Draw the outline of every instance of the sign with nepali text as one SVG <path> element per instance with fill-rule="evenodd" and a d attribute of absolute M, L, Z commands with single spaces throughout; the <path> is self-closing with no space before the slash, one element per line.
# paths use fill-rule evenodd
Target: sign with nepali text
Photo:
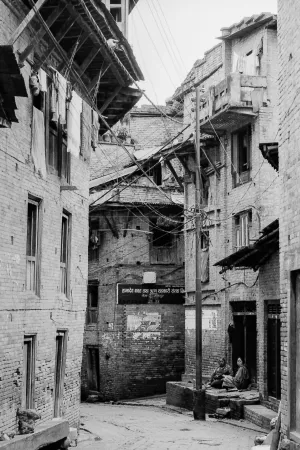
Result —
<path fill-rule="evenodd" d="M 136 284 L 117 284 L 117 292 L 118 304 L 183 304 L 185 300 L 184 295 L 185 291 L 183 286 L 171 286 L 152 284 L 154 285 Z"/>

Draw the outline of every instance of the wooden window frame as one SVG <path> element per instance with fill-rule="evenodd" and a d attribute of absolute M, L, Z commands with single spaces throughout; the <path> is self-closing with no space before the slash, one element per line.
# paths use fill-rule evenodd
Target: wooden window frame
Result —
<path fill-rule="evenodd" d="M 58 120 L 57 124 L 50 120 L 50 107 L 51 101 L 50 90 L 51 82 L 49 82 L 47 91 L 45 94 L 44 108 L 45 124 L 45 139 L 46 157 L 47 169 L 49 173 L 56 175 L 62 179 L 69 184 L 70 182 L 70 174 L 71 158 L 70 154 L 67 150 L 67 125 L 62 125 Z M 54 165 L 50 160 L 50 134 L 54 135 L 55 137 L 54 141 L 56 142 L 56 162 Z M 66 108 L 67 110 L 67 103 Z"/>
<path fill-rule="evenodd" d="M 252 224 L 252 216 L 251 211 L 245 211 L 240 213 L 239 213 L 234 216 L 234 243 L 236 250 L 249 246 L 250 242 L 250 231 Z"/>
<path fill-rule="evenodd" d="M 87 318 L 86 316 L 87 321 L 87 325 L 92 325 L 96 323 L 97 323 L 98 319 L 99 297 L 99 285 L 95 283 L 90 283 L 88 284 L 87 295 Z M 97 306 L 92 306 L 90 287 L 97 288 Z"/>
<path fill-rule="evenodd" d="M 232 144 L 231 146 L 232 150 L 232 169 L 233 183 L 233 187 L 243 184 L 251 180 L 251 125 L 242 128 L 231 134 L 231 138 Z M 241 162 L 241 154 L 242 140 L 246 137 L 247 143 L 247 167 L 243 170 Z"/>
<path fill-rule="evenodd" d="M 65 295 L 69 299 L 70 288 L 69 290 L 70 280 L 70 263 L 71 259 L 70 255 L 71 249 L 71 214 L 63 210 L 61 225 L 61 237 L 60 260 L 60 293 Z M 65 236 L 64 229 L 64 223 L 66 223 L 66 234 Z"/>
<path fill-rule="evenodd" d="M 22 398 L 22 407 L 26 409 L 33 409 L 34 407 L 35 378 L 35 370 L 36 348 L 36 335 L 24 335 L 23 352 L 23 375 Z"/>
<path fill-rule="evenodd" d="M 57 330 L 55 339 L 56 341 L 55 362 L 54 383 L 54 417 L 61 417 L 62 413 L 62 408 L 64 389 L 64 382 L 66 363 L 67 348 L 68 334 L 68 330 Z M 61 348 L 59 343 L 59 342 L 61 343 Z"/>
<path fill-rule="evenodd" d="M 32 292 L 39 297 L 40 294 L 40 257 L 41 259 L 40 250 L 41 233 L 40 226 L 40 210 L 41 200 L 33 197 L 29 196 L 27 204 L 27 224 L 26 247 L 26 280 L 25 285 L 26 291 Z M 29 211 L 29 205 L 33 205 L 36 209 L 35 239 L 35 256 L 28 255 L 28 233 Z M 33 282 L 34 280 L 33 286 L 29 286 L 28 279 L 28 274 L 29 266 L 34 264 L 34 271 Z M 31 241 L 32 243 L 32 236 Z"/>

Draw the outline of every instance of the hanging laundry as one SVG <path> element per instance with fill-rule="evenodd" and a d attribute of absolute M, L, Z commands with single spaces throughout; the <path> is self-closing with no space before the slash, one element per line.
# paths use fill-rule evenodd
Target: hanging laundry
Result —
<path fill-rule="evenodd" d="M 45 159 L 46 155 L 45 148 L 45 128 L 44 113 L 40 110 L 34 107 L 33 108 L 32 135 L 32 145 L 31 152 L 32 158 L 36 171 L 40 172 L 43 178 L 46 178 L 47 173 L 46 168 L 46 163 Z"/>
<path fill-rule="evenodd" d="M 72 93 L 72 98 L 69 104 L 67 119 L 68 137 L 68 146 L 67 151 L 74 155 L 74 156 L 79 157 L 80 152 L 81 138 L 81 122 L 82 104 L 82 100 L 74 90 Z"/>
<path fill-rule="evenodd" d="M 58 88 L 58 114 L 59 120 L 62 125 L 66 124 L 66 108 L 67 88 L 67 81 L 61 74 L 57 72 Z"/>
<path fill-rule="evenodd" d="M 42 69 L 39 69 L 38 76 L 39 77 L 40 89 L 42 92 L 46 92 L 47 90 L 47 76 L 46 72 Z"/>
<path fill-rule="evenodd" d="M 256 68 L 255 55 L 253 51 L 250 51 L 245 57 L 245 65 L 244 74 L 249 75 L 256 75 Z"/>
<path fill-rule="evenodd" d="M 92 139 L 91 137 L 92 147 L 95 149 L 97 147 L 98 143 L 99 133 L 100 125 L 99 120 L 99 116 L 97 112 L 93 110 L 92 115 Z"/>
<path fill-rule="evenodd" d="M 50 67 L 50 68 L 52 72 L 52 82 L 50 86 L 50 120 L 53 122 L 57 123 L 58 121 L 58 85 L 59 87 L 58 78 L 58 73 L 54 68 Z"/>
<path fill-rule="evenodd" d="M 235 52 L 233 52 L 232 61 L 232 72 L 237 72 L 238 70 L 238 65 L 239 55 Z"/>

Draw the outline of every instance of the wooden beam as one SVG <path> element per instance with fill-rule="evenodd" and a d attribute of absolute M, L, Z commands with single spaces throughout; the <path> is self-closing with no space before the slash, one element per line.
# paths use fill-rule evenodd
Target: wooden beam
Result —
<path fill-rule="evenodd" d="M 110 63 L 113 72 L 119 84 L 123 86 L 127 85 L 127 80 L 124 80 L 117 67 L 115 62 L 111 56 L 100 38 L 97 33 L 91 33 L 91 38 L 94 42 L 100 46 L 100 50 L 102 54 L 106 61 Z M 69 12 L 74 18 L 81 27 L 81 28 L 85 30 L 90 29 L 91 24 L 82 18 L 82 17 L 71 4 L 69 4 L 68 0 L 63 0 L 66 4 Z"/>
<path fill-rule="evenodd" d="M 117 86 L 117 87 L 108 98 L 104 103 L 99 110 L 100 113 L 102 114 L 107 108 L 114 99 L 118 94 L 122 88 L 121 86 Z M 115 108 L 113 109 L 117 109 L 119 108 Z M 122 107 L 121 109 L 123 109 Z"/>
<path fill-rule="evenodd" d="M 35 8 L 32 8 L 28 13 L 21 23 L 17 28 L 11 37 L 8 43 L 8 45 L 13 45 L 23 32 L 35 16 L 37 11 L 42 7 L 47 0 L 38 0 L 36 4 L 35 3 Z"/>
<path fill-rule="evenodd" d="M 208 161 L 214 170 L 218 178 L 220 177 L 220 172 L 216 165 L 215 164 L 212 160 L 210 156 L 207 154 L 203 147 L 201 147 L 201 149 L 203 152 Z"/>
<path fill-rule="evenodd" d="M 174 168 L 169 160 L 166 160 L 166 164 L 170 170 L 177 182 L 182 189 L 184 188 L 182 183 L 177 174 Z"/>
<path fill-rule="evenodd" d="M 174 152 L 175 155 L 187 173 L 188 174 L 192 173 L 191 172 L 186 163 L 183 157 L 176 154 L 176 152 Z"/>
<path fill-rule="evenodd" d="M 111 219 L 113 223 L 112 225 L 110 221 L 108 218 L 105 213 L 105 211 L 103 214 L 106 222 L 114 237 L 119 238 L 119 235 L 115 225 L 113 221 L 113 220 L 112 216 Z"/>
<path fill-rule="evenodd" d="M 100 51 L 99 47 L 97 47 L 95 46 L 86 57 L 83 62 L 80 66 L 79 71 L 79 76 L 81 76 L 86 70 L 99 52 Z"/>
<path fill-rule="evenodd" d="M 125 238 L 127 234 L 129 223 L 132 216 L 132 212 L 130 208 L 127 212 L 127 216 L 126 221 L 125 228 L 123 232 L 123 237 Z"/>
<path fill-rule="evenodd" d="M 60 42 L 70 29 L 71 29 L 75 22 L 73 18 L 69 17 L 62 28 L 60 30 L 57 34 L 58 35 L 54 36 L 58 44 Z M 40 62 L 34 65 L 35 71 L 39 70 L 43 63 L 45 59 L 47 59 L 55 49 L 56 45 L 52 42 L 49 47 L 45 50 L 45 53 L 40 56 Z"/>
<path fill-rule="evenodd" d="M 71 49 L 67 54 L 68 59 L 75 57 L 76 54 L 73 56 L 74 51 L 77 45 L 76 53 L 79 51 L 82 46 L 86 41 L 90 35 L 91 34 L 90 30 L 89 32 L 85 31 L 79 39 L 78 46 L 77 44 L 77 40 L 74 44 Z M 58 67 L 58 72 L 61 72 L 65 65 L 65 64 L 63 61 Z"/>
<path fill-rule="evenodd" d="M 40 42 L 43 37 L 46 33 L 45 29 L 42 25 L 34 37 L 33 41 L 31 41 L 31 42 L 20 55 L 19 60 L 20 64 L 24 64 L 23 63 L 29 55 L 34 49 L 36 47 L 40 45 Z M 50 28 L 54 22 L 55 22 L 65 9 L 65 5 L 60 5 L 51 13 L 46 22 L 47 26 Z"/>

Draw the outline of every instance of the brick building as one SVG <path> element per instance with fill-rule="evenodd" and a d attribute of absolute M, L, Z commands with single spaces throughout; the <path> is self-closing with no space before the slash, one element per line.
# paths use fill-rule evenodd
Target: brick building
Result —
<path fill-rule="evenodd" d="M 0 156 L 1 160 L 0 195 L 2 235 L 0 249 L 1 380 L 0 432 L 16 432 L 18 428 L 18 408 L 35 409 L 40 416 L 39 424 L 44 432 L 37 438 L 36 433 L 12 440 L 13 448 L 33 449 L 67 437 L 70 425 L 77 428 L 79 421 L 80 377 L 88 272 L 88 244 L 89 164 L 92 147 L 106 128 L 99 120 L 99 109 L 105 114 L 110 125 L 116 123 L 141 97 L 137 90 L 130 87 L 132 79 L 138 80 L 143 77 L 128 44 L 112 17 L 101 2 L 85 2 L 38 0 L 32 10 L 30 1 L 5 0 L 0 3 L 1 28 L 0 35 Z M 122 40 L 123 51 L 110 49 L 109 39 Z M 98 87 L 97 83 L 104 65 L 109 66 Z M 53 417 L 66 420 L 52 422 Z"/>
<path fill-rule="evenodd" d="M 92 158 L 91 170 L 89 273 L 87 319 L 85 328 L 82 379 L 82 392 L 84 397 L 94 393 L 102 400 L 112 400 L 142 396 L 165 392 L 165 382 L 171 380 L 179 380 L 184 370 L 184 259 L 182 228 L 183 222 L 183 195 L 168 166 L 162 162 L 157 154 L 160 146 L 136 151 L 133 145 L 120 146 L 114 143 L 100 142 Z M 164 127 L 162 119 L 156 128 L 158 133 Z M 147 173 L 149 178 L 140 170 L 141 165 Z M 181 122 L 174 124 L 179 132 Z M 180 184 L 181 179 L 173 169 Z"/>
<path fill-rule="evenodd" d="M 291 440 L 289 449 L 300 449 L 300 390 L 299 367 L 300 356 L 299 325 L 300 321 L 299 312 L 299 225 L 298 221 L 299 213 L 299 205 L 297 199 L 297 193 L 300 173 L 299 156 L 299 133 L 298 119 L 300 105 L 298 96 L 299 88 L 299 80 L 300 54 L 299 47 L 296 43 L 299 35 L 300 7 L 298 2 L 279 0 L 278 5 L 279 80 L 279 112 L 280 122 L 279 145 L 279 165 L 282 184 L 281 194 L 280 225 L 280 267 L 282 326 L 281 338 L 282 342 L 281 368 L 282 380 L 282 424 L 283 434 Z"/>
<path fill-rule="evenodd" d="M 202 363 L 204 380 L 211 375 L 220 356 L 225 356 L 235 371 L 237 357 L 241 356 L 246 362 L 253 385 L 258 387 L 261 400 L 266 406 L 277 409 L 280 397 L 280 352 L 279 235 L 278 224 L 279 190 L 276 163 L 271 157 L 278 136 L 277 53 L 277 18 L 268 12 L 242 19 L 239 23 L 222 29 L 221 43 L 206 52 L 204 58 L 196 62 L 182 85 L 177 90 L 173 97 L 184 105 L 184 125 L 195 122 L 195 86 L 201 87 L 200 107 L 202 202 L 202 242 L 203 340 L 203 358 Z M 185 250 L 186 271 L 185 338 L 185 380 L 195 379 L 195 251 L 195 231 L 193 218 L 195 209 L 195 166 L 193 141 L 185 141 L 173 149 L 185 168 L 185 211 L 186 215 Z M 186 139 L 190 131 L 189 127 L 184 134 Z"/>

